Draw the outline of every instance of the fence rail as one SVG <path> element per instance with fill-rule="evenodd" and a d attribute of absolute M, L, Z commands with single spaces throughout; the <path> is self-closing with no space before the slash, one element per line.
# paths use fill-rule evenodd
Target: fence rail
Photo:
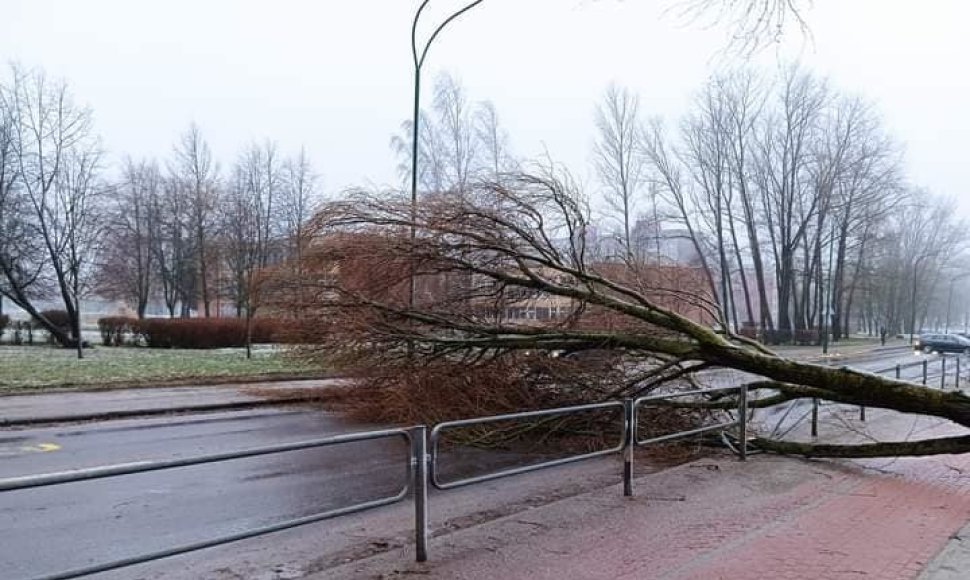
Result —
<path fill-rule="evenodd" d="M 954 388 L 959 388 L 962 375 L 962 356 L 958 354 L 950 358 L 942 352 L 939 357 L 931 361 L 925 358 L 911 363 L 899 364 L 871 372 L 877 375 L 893 375 L 896 380 L 910 380 L 902 378 L 902 371 L 914 368 L 921 368 L 921 385 L 929 385 L 929 379 L 938 377 L 935 370 L 931 375 L 930 365 L 939 365 L 939 388 L 942 390 L 946 389 L 948 376 L 947 365 L 948 361 L 954 361 L 954 370 L 952 375 L 954 379 Z M 820 403 L 818 399 L 813 399 L 811 422 L 811 435 L 815 438 L 818 434 L 818 424 Z M 866 422 L 866 406 L 859 406 L 860 420 Z"/>
<path fill-rule="evenodd" d="M 619 445 L 610 448 L 561 458 L 530 465 L 507 469 L 492 473 L 448 482 L 442 482 L 439 473 L 439 443 L 445 430 L 497 422 L 519 420 L 555 416 L 560 416 L 607 409 L 618 409 L 623 412 L 624 404 L 621 400 L 602 403 L 582 405 L 461 420 L 440 423 L 431 430 L 431 481 L 435 488 L 443 490 L 452 489 L 505 477 L 557 466 L 615 453 L 622 451 L 625 444 L 626 424 L 622 426 Z"/>
<path fill-rule="evenodd" d="M 408 429 L 389 429 L 341 435 L 286 444 L 258 447 L 244 450 L 172 460 L 135 462 L 53 473 L 11 478 L 0 480 L 0 492 L 13 492 L 26 489 L 69 484 L 80 482 L 226 461 L 379 439 L 401 437 L 410 444 L 419 435 L 423 438 L 423 428 L 416 431 L 414 437 Z M 250 529 L 209 539 L 40 577 L 35 580 L 66 580 L 95 574 L 226 544 L 304 525 L 343 515 L 359 512 L 396 503 L 406 498 L 412 483 L 405 483 L 401 490 L 394 495 Z M 407 461 L 405 473 L 410 481 L 414 480 L 411 461 Z"/>

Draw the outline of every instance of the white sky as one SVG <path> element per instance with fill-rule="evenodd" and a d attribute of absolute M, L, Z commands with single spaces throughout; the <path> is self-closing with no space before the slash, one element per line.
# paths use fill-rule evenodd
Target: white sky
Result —
<path fill-rule="evenodd" d="M 0 61 L 15 60 L 69 80 L 78 98 L 94 107 L 96 125 L 111 156 L 165 156 L 191 120 L 198 123 L 224 167 L 250 139 L 273 138 L 286 153 L 306 145 L 328 193 L 352 185 L 396 183 L 395 160 L 387 143 L 411 108 L 410 18 L 418 0 L 164 0 L 4 0 L 0 15 Z M 684 24 L 663 12 L 677 0 L 487 0 L 445 31 L 430 53 L 425 79 L 428 87 L 438 71 L 448 70 L 460 76 L 472 99 L 492 99 L 519 155 L 534 156 L 546 150 L 581 176 L 588 175 L 589 150 L 593 139 L 592 110 L 611 80 L 640 92 L 644 112 L 674 119 L 686 109 L 692 93 L 724 62 L 725 29 Z M 906 145 L 911 180 L 959 200 L 965 213 L 970 214 L 970 162 L 966 154 L 970 131 L 970 79 L 968 75 L 970 4 L 956 0 L 816 0 L 805 14 L 814 38 L 792 34 L 783 47 L 765 50 L 753 60 L 768 67 L 796 55 L 810 68 L 830 77 L 837 88 L 876 100 L 891 131 Z M 432 0 L 429 20 L 463 3 L 456 0 Z"/>

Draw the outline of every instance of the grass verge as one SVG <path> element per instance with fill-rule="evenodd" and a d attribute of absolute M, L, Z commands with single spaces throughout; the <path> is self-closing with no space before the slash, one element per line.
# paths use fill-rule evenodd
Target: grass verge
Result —
<path fill-rule="evenodd" d="M 144 386 L 180 384 L 192 379 L 202 382 L 220 382 L 221 380 L 311 376 L 319 375 L 322 371 L 289 359 L 274 349 L 255 350 L 252 359 L 246 359 L 244 349 L 193 350 L 136 348 L 132 347 L 87 349 L 84 353 L 85 358 L 78 360 L 73 350 L 42 346 L 0 346 L 0 393 L 60 387 L 91 388 L 119 386 Z"/>

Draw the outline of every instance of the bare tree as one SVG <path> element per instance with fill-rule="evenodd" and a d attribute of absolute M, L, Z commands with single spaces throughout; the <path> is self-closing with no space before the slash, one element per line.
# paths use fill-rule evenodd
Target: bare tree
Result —
<path fill-rule="evenodd" d="M 100 268 L 98 291 L 101 295 L 123 299 L 134 305 L 138 318 L 144 318 L 158 277 L 157 249 L 159 229 L 157 222 L 163 182 L 157 163 L 145 160 L 137 162 L 127 157 L 123 162 L 122 179 L 113 189 L 113 201 L 110 211 L 110 233 L 106 236 Z"/>
<path fill-rule="evenodd" d="M 78 358 L 83 358 L 83 344 L 81 330 L 81 298 L 91 290 L 95 261 L 101 245 L 104 228 L 104 200 L 105 186 L 100 180 L 101 151 L 97 144 L 92 144 L 83 149 L 77 148 L 69 152 L 62 165 L 55 189 L 55 204 L 57 209 L 51 213 L 57 215 L 59 223 L 50 230 L 61 229 L 55 236 L 63 236 L 63 253 L 51 261 L 62 295 L 66 294 L 65 305 L 71 302 L 73 307 L 68 309 Z"/>
<path fill-rule="evenodd" d="M 643 146 L 652 170 L 656 174 L 657 186 L 662 196 L 663 194 L 673 209 L 675 219 L 682 223 L 702 269 L 712 296 L 718 301 L 721 294 L 718 290 L 714 274 L 709 262 L 708 253 L 703 240 L 703 233 L 697 225 L 696 206 L 684 181 L 682 167 L 670 149 L 662 122 L 658 119 L 654 119 L 645 127 Z M 723 312 L 717 317 L 723 320 Z"/>
<path fill-rule="evenodd" d="M 218 169 L 212 158 L 211 152 L 197 125 L 192 123 L 174 148 L 174 160 L 170 170 L 175 181 L 185 196 L 189 221 L 188 225 L 193 245 L 193 259 L 205 318 L 211 316 L 211 304 L 213 299 L 212 284 L 210 268 L 215 259 L 212 246 L 213 214 L 218 197 Z"/>
<path fill-rule="evenodd" d="M 281 260 L 284 234 L 278 207 L 280 192 L 285 190 L 281 163 L 274 143 L 267 141 L 262 144 L 252 144 L 243 152 L 233 170 L 233 180 L 223 200 L 222 232 L 227 246 L 225 258 L 233 275 L 233 293 L 237 316 L 245 316 L 247 324 L 247 357 L 251 356 L 252 319 L 259 305 L 255 285 L 257 273 L 268 266 L 274 259 Z"/>
<path fill-rule="evenodd" d="M 600 182 L 605 189 L 605 199 L 620 224 L 622 233 L 621 242 L 625 259 L 632 261 L 642 248 L 636 248 L 631 232 L 635 222 L 641 187 L 646 178 L 645 163 L 640 142 L 640 125 L 639 98 L 627 89 L 611 85 L 604 94 L 602 102 L 596 109 L 596 124 L 598 136 L 594 146 L 594 163 Z"/>
<path fill-rule="evenodd" d="M 726 234 L 734 231 L 731 210 L 733 191 L 731 180 L 727 109 L 725 105 L 724 93 L 718 81 L 714 81 L 700 94 L 694 112 L 685 119 L 682 128 L 684 148 L 680 155 L 691 180 L 688 186 L 689 202 L 703 227 L 707 239 L 713 240 L 719 283 L 719 303 L 721 307 L 721 325 L 727 327 L 730 323 L 729 316 L 733 309 L 733 287 L 731 271 L 728 260 L 729 250 Z M 696 245 L 701 248 L 702 238 Z"/>
<path fill-rule="evenodd" d="M 901 161 L 897 145 L 884 134 L 880 123 L 870 104 L 858 99 L 842 99 L 838 106 L 830 135 L 838 135 L 841 146 L 836 148 L 840 163 L 832 184 L 832 217 L 834 233 L 834 270 L 830 281 L 831 303 L 831 322 L 833 339 L 838 340 L 848 332 L 850 311 L 860 270 L 866 261 L 873 236 L 883 224 L 888 213 L 899 209 L 903 190 L 900 173 Z M 831 147 L 823 154 L 832 157 Z"/>
<path fill-rule="evenodd" d="M 778 329 L 789 337 L 797 322 L 801 328 L 802 321 L 793 316 L 799 311 L 796 290 L 797 279 L 796 256 L 823 200 L 811 179 L 810 172 L 811 154 L 830 95 L 828 85 L 795 67 L 790 67 L 784 74 L 777 89 L 778 109 L 765 116 L 759 136 L 756 169 L 757 183 L 763 203 L 763 214 L 772 248 L 775 267 L 778 307 Z"/>
<path fill-rule="evenodd" d="M 794 25 L 803 34 L 809 34 L 807 25 L 803 18 L 802 13 L 809 0 L 752 0 L 736 1 L 714 0 L 681 0 L 674 5 L 674 9 L 679 16 L 691 21 L 706 19 L 726 25 L 730 35 L 729 52 L 750 55 L 764 46 L 779 41 L 783 36 L 790 25 Z"/>
<path fill-rule="evenodd" d="M 15 166 L 16 184 L 7 187 L 7 196 L 16 189 L 17 194 L 9 198 L 16 203 L 7 215 L 14 231 L 18 231 L 31 242 L 7 246 L 4 253 L 4 294 L 33 318 L 58 342 L 65 346 L 77 344 L 80 357 L 80 319 L 78 309 L 81 280 L 88 256 L 82 255 L 99 213 L 94 207 L 97 190 L 96 179 L 100 156 L 96 143 L 91 138 L 91 110 L 75 104 L 65 82 L 50 80 L 41 70 L 26 70 L 13 64 L 8 87 L 4 91 L 6 125 L 13 129 L 7 145 Z M 31 288 L 44 274 L 49 271 L 56 294 L 63 303 L 72 327 L 70 335 L 46 319 L 32 303 Z"/>
<path fill-rule="evenodd" d="M 474 117 L 474 125 L 477 141 L 479 142 L 482 155 L 479 176 L 499 183 L 505 174 L 514 172 L 519 165 L 510 151 L 508 132 L 501 126 L 496 108 L 491 101 L 484 101 L 479 104 Z"/>
<path fill-rule="evenodd" d="M 435 85 L 433 107 L 436 113 L 439 137 L 449 171 L 448 180 L 448 188 L 462 193 L 469 186 L 477 165 L 478 150 L 472 108 L 468 101 L 464 87 L 457 78 L 450 74 L 444 73 L 438 79 Z"/>
<path fill-rule="evenodd" d="M 739 216 L 731 214 L 732 234 L 738 262 L 749 321 L 755 322 L 755 314 L 751 305 L 751 292 L 748 286 L 748 275 L 742 262 L 741 245 L 732 226 L 735 217 L 744 225 L 745 239 L 757 293 L 758 303 L 757 324 L 762 331 L 773 329 L 773 317 L 769 306 L 766 276 L 756 211 L 759 204 L 752 190 L 749 174 L 753 146 L 752 142 L 763 105 L 763 91 L 760 80 L 751 70 L 740 70 L 726 76 L 720 83 L 724 91 L 724 104 L 726 108 L 729 157 L 732 185 L 736 190 L 741 212 Z"/>
<path fill-rule="evenodd" d="M 494 176 L 514 169 L 517 163 L 509 151 L 507 135 L 500 125 L 497 111 L 491 102 L 470 103 L 463 85 L 451 74 L 442 74 L 436 79 L 433 104 L 429 111 L 421 111 L 418 154 L 419 162 L 418 186 L 423 193 L 433 193 L 445 191 L 461 192 L 475 180 L 485 175 Z M 401 133 L 392 137 L 391 146 L 399 158 L 398 171 L 404 181 L 410 181 L 412 146 L 412 125 L 410 121 L 402 123 Z"/>
<path fill-rule="evenodd" d="M 911 202 L 905 209 L 905 215 L 900 224 L 900 243 L 909 286 L 907 311 L 909 315 L 907 331 L 911 336 L 921 331 L 930 305 L 930 300 L 945 270 L 967 245 L 966 223 L 954 220 L 954 204 L 952 200 L 934 199 L 925 191 L 910 191 Z"/>
<path fill-rule="evenodd" d="M 281 196 L 279 206 L 284 236 L 290 245 L 286 255 L 297 264 L 301 263 L 304 244 L 305 227 L 320 201 L 320 196 L 317 186 L 318 177 L 309 160 L 305 148 L 301 148 L 298 155 L 283 162 Z"/>
<path fill-rule="evenodd" d="M 3 297 L 8 295 L 13 302 L 27 302 L 41 273 L 44 262 L 42 249 L 32 235 L 27 201 L 20 185 L 19 163 L 16 157 L 17 111 L 14 96 L 6 86 L 0 83 L 0 314 L 2 314 Z"/>
<path fill-rule="evenodd" d="M 190 220 L 188 200 L 177 179 L 169 178 L 162 180 L 160 195 L 153 200 L 150 210 L 154 216 L 150 238 L 152 242 L 152 256 L 157 269 L 158 278 L 162 298 L 170 317 L 175 317 L 177 310 L 182 317 L 189 317 L 191 305 L 196 303 L 196 269 L 192 257 L 191 235 L 189 229 Z"/>

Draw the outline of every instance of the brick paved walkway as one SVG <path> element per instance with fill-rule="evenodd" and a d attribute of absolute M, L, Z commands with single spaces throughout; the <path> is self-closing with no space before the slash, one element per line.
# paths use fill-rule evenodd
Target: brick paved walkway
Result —
<path fill-rule="evenodd" d="M 666 580 L 751 579 L 915 579 L 953 534 L 970 519 L 970 458 L 949 456 L 849 463 L 815 462 L 760 455 L 743 464 L 727 456 L 702 461 L 638 479 L 635 499 L 623 499 L 618 486 L 559 501 L 521 514 L 451 533 L 442 530 L 431 541 L 429 563 L 414 564 L 408 551 L 393 552 L 327 571 L 320 579 L 413 577 L 443 579 L 662 579 Z"/>
<path fill-rule="evenodd" d="M 695 566 L 691 572 L 677 577 L 694 579 L 729 578 L 735 580 L 773 578 L 784 579 L 854 578 L 895 579 L 916 577 L 954 532 L 970 518 L 970 497 L 965 492 L 951 487 L 909 481 L 885 475 L 860 476 L 854 475 L 828 485 L 826 489 L 802 490 L 807 497 L 820 499 L 809 504 L 795 505 L 773 525 L 753 529 L 741 546 L 728 546 L 729 558 Z"/>

